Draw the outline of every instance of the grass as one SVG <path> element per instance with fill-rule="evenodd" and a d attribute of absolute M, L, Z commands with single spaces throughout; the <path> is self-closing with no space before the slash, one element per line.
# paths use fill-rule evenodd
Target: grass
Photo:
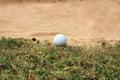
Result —
<path fill-rule="evenodd" d="M 31 40 L 25 39 L 18 39 L 6 38 L 2 38 L 0 41 L 0 79 L 3 80 L 120 80 L 120 42 L 117 42 L 113 44 L 109 44 L 108 42 L 102 42 L 102 44 L 94 46 L 71 46 L 65 45 L 67 46 L 59 47 L 55 46 L 47 41 L 36 43 Z"/>

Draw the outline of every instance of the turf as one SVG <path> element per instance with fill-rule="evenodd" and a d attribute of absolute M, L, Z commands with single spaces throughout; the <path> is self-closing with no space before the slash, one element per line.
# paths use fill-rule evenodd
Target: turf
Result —
<path fill-rule="evenodd" d="M 0 41 L 0 79 L 3 80 L 120 80 L 120 42 L 117 42 L 113 44 L 109 44 L 111 43 L 105 41 L 98 45 L 90 46 L 82 45 L 84 46 L 69 46 L 69 45 L 58 47 L 59 46 L 55 46 L 47 41 L 42 42 L 38 42 L 26 39 L 20 39 L 6 38 L 2 38 Z"/>

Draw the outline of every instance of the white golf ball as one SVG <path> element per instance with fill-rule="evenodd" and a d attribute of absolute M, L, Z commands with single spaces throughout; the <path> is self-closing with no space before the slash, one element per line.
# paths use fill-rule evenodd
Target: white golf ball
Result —
<path fill-rule="evenodd" d="M 54 45 L 59 46 L 65 45 L 67 41 L 66 37 L 62 34 L 58 34 L 54 37 L 53 41 Z"/>

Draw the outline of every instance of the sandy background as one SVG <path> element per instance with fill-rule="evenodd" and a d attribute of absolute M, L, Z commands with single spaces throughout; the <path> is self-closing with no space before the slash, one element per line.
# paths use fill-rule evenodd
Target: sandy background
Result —
<path fill-rule="evenodd" d="M 120 0 L 32 0 L 0 0 L 0 37 L 4 36 L 5 37 L 13 37 L 22 38 L 20 37 L 28 38 L 32 38 L 34 37 L 42 41 L 43 40 L 47 40 L 52 41 L 53 37 L 57 34 L 60 33 L 65 34 L 68 39 L 68 43 L 71 44 L 75 42 L 93 40 L 99 40 L 103 39 L 108 40 L 120 40 Z"/>

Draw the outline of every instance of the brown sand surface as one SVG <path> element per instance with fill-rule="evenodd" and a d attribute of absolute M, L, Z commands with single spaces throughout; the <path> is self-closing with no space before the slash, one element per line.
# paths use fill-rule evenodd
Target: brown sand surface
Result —
<path fill-rule="evenodd" d="M 4 0 L 0 0 L 1 4 L 0 2 L 0 36 L 9 37 L 13 37 L 22 38 L 20 37 L 27 38 L 32 38 L 34 37 L 42 41 L 43 40 L 47 40 L 52 41 L 53 37 L 57 34 L 60 33 L 65 34 L 68 40 L 68 43 L 72 44 L 72 43 L 81 41 L 94 40 L 99 40 L 103 39 L 108 40 L 120 40 L 120 1 L 118 0 L 72 0 L 69 2 L 70 1 L 61 0 L 64 2 L 48 2 L 50 1 L 44 2 L 40 2 L 32 3 L 34 2 L 28 3 L 30 2 L 23 3 L 23 2 L 19 4 L 20 3 L 8 4 L 2 4 L 2 2 L 1 1 L 5 1 Z"/>

